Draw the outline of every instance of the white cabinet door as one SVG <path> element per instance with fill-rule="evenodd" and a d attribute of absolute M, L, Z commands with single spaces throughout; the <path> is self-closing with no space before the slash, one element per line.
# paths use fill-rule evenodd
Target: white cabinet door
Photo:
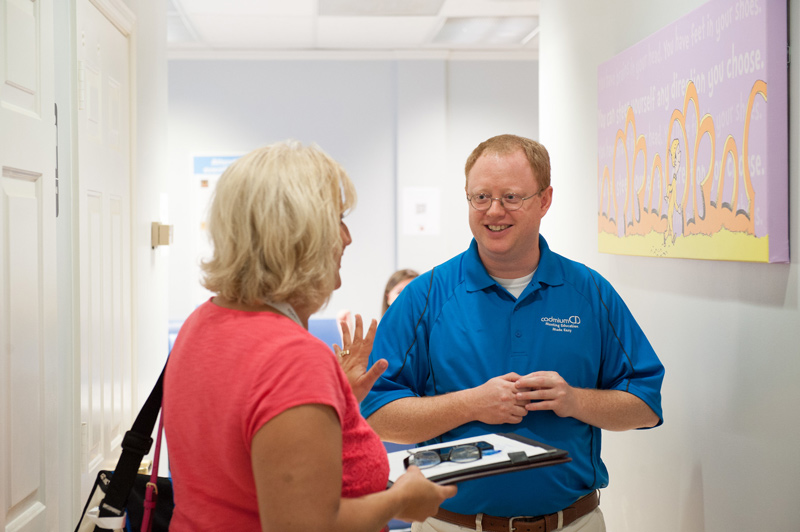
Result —
<path fill-rule="evenodd" d="M 27 531 L 57 530 L 59 497 L 57 432 L 58 419 L 71 418 L 71 405 L 58 405 L 56 392 L 63 377 L 59 375 L 56 343 L 57 317 L 55 220 L 56 216 L 56 136 L 54 102 L 53 25 L 51 0 L 0 0 L 0 452 L 0 526 L 4 530 Z"/>
<path fill-rule="evenodd" d="M 80 362 L 82 453 L 81 499 L 85 499 L 98 471 L 104 468 L 113 468 L 119 455 L 121 441 L 132 422 L 133 387 L 131 333 L 131 246 L 130 242 L 131 184 L 131 46 L 128 25 L 132 25 L 133 15 L 120 1 L 78 0 L 76 4 L 76 32 L 79 75 L 77 196 L 78 257 L 79 337 Z"/>

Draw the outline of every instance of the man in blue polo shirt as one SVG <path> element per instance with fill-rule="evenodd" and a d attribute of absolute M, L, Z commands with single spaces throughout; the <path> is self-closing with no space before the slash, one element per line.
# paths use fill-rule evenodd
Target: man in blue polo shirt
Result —
<path fill-rule="evenodd" d="M 540 143 L 512 135 L 501 135 L 481 143 L 468 158 L 465 169 L 470 228 L 475 237 L 468 250 L 410 282 L 381 320 L 370 361 L 386 358 L 390 365 L 362 404 L 362 413 L 384 440 L 399 443 L 432 443 L 509 431 L 569 451 L 570 463 L 479 479 L 460 484 L 457 496 L 445 502 L 436 518 L 414 526 L 414 532 L 497 531 L 605 531 L 597 490 L 608 485 L 608 473 L 600 457 L 601 429 L 620 431 L 661 425 L 660 389 L 665 369 L 620 296 L 599 273 L 551 251 L 538 229 L 552 202 L 549 155 Z"/>

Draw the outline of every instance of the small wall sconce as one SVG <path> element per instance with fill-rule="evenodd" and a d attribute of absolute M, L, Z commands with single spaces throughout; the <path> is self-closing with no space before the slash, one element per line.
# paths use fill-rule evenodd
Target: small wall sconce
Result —
<path fill-rule="evenodd" d="M 159 246 L 171 245 L 173 238 L 173 226 L 171 225 L 160 224 L 159 222 L 152 222 L 151 227 L 151 245 L 153 249 Z"/>

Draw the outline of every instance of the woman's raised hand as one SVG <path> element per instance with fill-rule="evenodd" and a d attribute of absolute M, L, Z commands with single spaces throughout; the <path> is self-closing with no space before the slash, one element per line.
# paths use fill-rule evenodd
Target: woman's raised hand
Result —
<path fill-rule="evenodd" d="M 388 367 L 388 362 L 384 359 L 377 360 L 371 368 L 367 369 L 377 326 L 377 320 L 373 319 L 365 336 L 363 332 L 363 322 L 360 314 L 355 314 L 355 328 L 351 335 L 348 323 L 344 321 L 340 322 L 342 328 L 343 348 L 334 343 L 334 351 L 338 356 L 339 362 L 347 377 L 356 399 L 360 402 L 364 399 L 378 378 Z"/>

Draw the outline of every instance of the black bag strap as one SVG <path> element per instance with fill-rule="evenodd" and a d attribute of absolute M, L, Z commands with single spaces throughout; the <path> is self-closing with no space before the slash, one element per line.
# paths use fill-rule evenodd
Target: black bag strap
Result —
<path fill-rule="evenodd" d="M 122 451 L 99 509 L 99 517 L 117 517 L 123 515 L 131 491 L 134 485 L 142 459 L 149 452 L 153 442 L 151 435 L 161 408 L 163 389 L 163 381 L 166 368 L 166 363 L 154 387 L 137 416 L 131 428 L 125 435 L 121 445 Z"/>

